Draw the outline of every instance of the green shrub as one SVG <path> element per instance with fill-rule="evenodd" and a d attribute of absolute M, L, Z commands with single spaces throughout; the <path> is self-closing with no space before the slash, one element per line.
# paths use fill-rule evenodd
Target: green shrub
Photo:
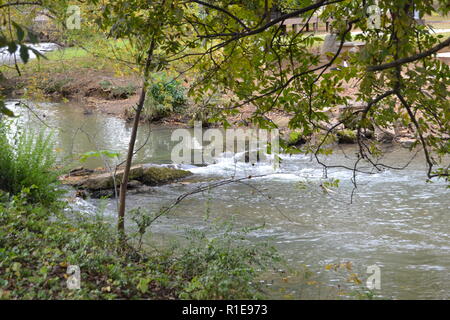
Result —
<path fill-rule="evenodd" d="M 179 113 L 183 112 L 186 106 L 187 102 L 185 91 L 179 82 L 173 79 L 168 78 L 166 74 L 162 73 L 153 76 L 154 78 L 153 82 L 148 90 L 144 107 L 144 117 L 150 120 L 159 120 L 168 116 L 174 113 Z"/>
<path fill-rule="evenodd" d="M 66 78 L 64 79 L 52 79 L 45 81 L 40 85 L 38 87 L 44 91 L 44 93 L 48 94 L 52 94 L 56 93 L 59 94 L 68 95 L 66 89 L 64 88 L 74 80 L 70 78 Z"/>
<path fill-rule="evenodd" d="M 45 205 L 49 205 L 53 202 L 61 195 L 61 191 L 57 191 L 58 178 L 58 174 L 55 170 L 56 158 L 53 149 L 52 134 L 46 135 L 43 131 L 36 133 L 30 130 L 26 131 L 18 131 L 13 134 L 11 129 L 11 125 L 4 122 L 0 124 L 0 189 L 12 195 L 20 194 L 24 189 L 28 189 L 28 200 L 31 202 L 39 202 Z"/>
<path fill-rule="evenodd" d="M 131 96 L 135 94 L 136 92 L 137 87 L 131 84 L 124 86 L 115 86 L 111 88 L 110 98 L 117 98 L 126 99 Z"/>

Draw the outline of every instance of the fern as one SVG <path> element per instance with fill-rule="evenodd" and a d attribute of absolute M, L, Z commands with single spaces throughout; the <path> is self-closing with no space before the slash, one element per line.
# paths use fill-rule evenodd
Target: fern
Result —
<path fill-rule="evenodd" d="M 52 147 L 54 146 L 52 133 L 46 135 L 44 131 L 36 132 L 31 130 L 21 131 L 19 130 L 11 137 L 11 124 L 1 123 L 0 128 L 0 189 L 13 195 L 19 194 L 25 189 L 27 189 L 28 199 L 31 203 L 39 202 L 45 205 L 49 205 L 59 197 L 62 192 L 57 189 L 58 179 L 58 173 L 55 169 L 56 161 L 56 157 Z"/>

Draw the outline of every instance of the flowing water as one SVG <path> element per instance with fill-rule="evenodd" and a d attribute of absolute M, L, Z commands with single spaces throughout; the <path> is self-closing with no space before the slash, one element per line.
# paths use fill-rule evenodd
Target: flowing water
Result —
<path fill-rule="evenodd" d="M 342 181 L 339 189 L 326 192 L 320 186 L 323 179 L 323 169 L 309 157 L 301 155 L 292 156 L 284 155 L 281 168 L 275 172 L 270 164 L 263 162 L 253 165 L 237 162 L 231 157 L 219 157 L 216 164 L 202 167 L 188 167 L 194 174 L 189 183 L 179 183 L 156 188 L 150 193 L 129 196 L 129 209 L 140 206 L 154 210 L 169 204 L 177 197 L 208 181 L 238 176 L 269 174 L 265 177 L 252 179 L 243 184 L 232 184 L 187 198 L 168 216 L 161 218 L 152 228 L 153 237 L 161 240 L 175 238 L 183 233 L 183 229 L 205 228 L 205 212 L 207 207 L 213 218 L 234 219 L 241 226 L 265 225 L 249 235 L 255 241 L 270 240 L 288 262 L 288 267 L 299 272 L 269 274 L 265 277 L 274 298 L 336 298 L 341 293 L 345 299 L 358 288 L 362 288 L 370 274 L 366 274 L 367 266 L 378 265 L 381 269 L 381 289 L 373 292 L 379 297 L 393 299 L 450 299 L 450 199 L 448 190 L 443 182 L 426 183 L 423 157 L 419 154 L 407 169 L 400 171 L 389 170 L 371 175 L 357 175 L 357 190 L 352 198 L 352 172 L 341 169 L 329 170 L 328 176 Z M 119 152 L 124 157 L 131 128 L 122 120 L 104 115 L 84 114 L 81 107 L 69 104 L 49 104 L 31 105 L 30 109 L 14 107 L 13 101 L 8 105 L 21 114 L 18 124 L 36 128 L 47 126 L 54 129 L 57 141 L 57 151 L 60 159 L 76 159 L 80 154 L 94 150 L 110 150 Z M 170 163 L 171 150 L 175 143 L 171 141 L 172 128 L 152 128 L 142 125 L 136 146 L 147 143 L 136 155 L 136 163 Z M 406 149 L 390 147 L 386 154 L 385 163 L 401 167 L 412 155 Z M 352 164 L 354 151 L 352 146 L 336 150 L 334 155 L 323 159 L 330 164 Z M 326 265 L 352 261 L 352 271 L 338 270 L 326 270 Z M 94 211 L 99 201 L 86 202 L 79 200 L 78 206 L 88 211 Z M 358 273 L 358 277 L 363 283 L 358 286 L 349 286 L 347 279 L 353 273 Z M 90 159 L 84 166 L 96 168 L 103 165 L 101 160 Z M 116 201 L 110 200 L 107 205 L 107 213 L 114 216 Z M 308 268 L 313 276 L 305 280 Z"/>
<path fill-rule="evenodd" d="M 23 61 L 20 57 L 20 44 L 15 53 L 12 54 L 9 52 L 7 47 L 0 47 L 0 65 L 5 64 L 10 64 L 19 63 Z M 40 53 L 40 54 L 45 55 L 45 53 L 59 49 L 60 47 L 59 45 L 52 43 L 40 43 L 36 44 L 27 44 L 28 47 L 33 49 Z M 35 59 L 37 56 L 32 50 L 28 51 L 29 60 Z"/>

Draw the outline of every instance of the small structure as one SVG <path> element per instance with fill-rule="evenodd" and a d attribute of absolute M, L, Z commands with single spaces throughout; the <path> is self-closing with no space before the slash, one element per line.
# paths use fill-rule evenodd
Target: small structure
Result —
<path fill-rule="evenodd" d="M 309 18 L 295 17 L 287 19 L 282 22 L 282 27 L 284 32 L 288 32 L 292 31 L 295 32 L 299 32 L 303 28 L 306 33 L 311 31 L 318 32 L 321 20 L 319 18 L 320 12 L 317 14 L 315 14 Z M 277 19 L 281 17 L 286 13 L 276 8 L 272 8 L 271 15 L 271 20 Z M 326 21 L 324 21 L 325 27 L 325 31 L 328 32 L 330 31 L 330 25 L 333 19 L 329 19 Z"/>

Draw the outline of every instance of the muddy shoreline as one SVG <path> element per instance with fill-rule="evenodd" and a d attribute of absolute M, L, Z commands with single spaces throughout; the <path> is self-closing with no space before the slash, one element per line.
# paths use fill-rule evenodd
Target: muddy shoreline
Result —
<path fill-rule="evenodd" d="M 31 76 L 14 77 L 9 79 L 1 79 L 2 90 L 7 99 L 33 99 L 54 102 L 68 102 L 81 108 L 86 115 L 95 113 L 108 115 L 129 121 L 133 120 L 132 109 L 138 102 L 142 83 L 138 76 L 124 76 L 118 77 L 112 72 L 96 70 L 68 70 L 67 72 L 38 75 L 38 80 Z M 411 147 L 415 141 L 413 133 L 408 128 L 392 128 L 386 129 L 376 128 L 367 136 L 380 142 L 387 143 L 398 143 L 407 148 Z M 267 117 L 279 126 L 281 136 L 289 141 L 290 146 L 302 145 L 305 141 L 304 136 L 297 139 L 289 138 L 293 131 L 288 128 L 289 121 L 293 114 L 280 111 L 267 112 Z M 152 121 L 152 125 L 163 127 L 177 127 L 184 128 L 193 127 L 192 114 L 194 107 L 189 103 L 187 109 L 183 114 L 172 114 L 158 121 Z M 227 119 L 234 126 L 250 126 L 248 119 L 255 110 L 255 106 L 249 105 L 241 108 L 239 115 Z M 337 137 L 337 143 L 349 144 L 356 143 L 353 128 L 344 128 L 344 133 Z M 332 124 L 337 122 L 345 107 L 327 109 Z M 347 83 L 344 88 L 346 95 L 356 96 L 357 92 L 353 83 Z M 351 108 L 360 108 L 359 104 L 355 103 Z M 211 124 L 212 128 L 220 124 Z M 27 90 L 31 86 L 34 90 Z M 187 88 L 186 82 L 182 84 Z"/>

